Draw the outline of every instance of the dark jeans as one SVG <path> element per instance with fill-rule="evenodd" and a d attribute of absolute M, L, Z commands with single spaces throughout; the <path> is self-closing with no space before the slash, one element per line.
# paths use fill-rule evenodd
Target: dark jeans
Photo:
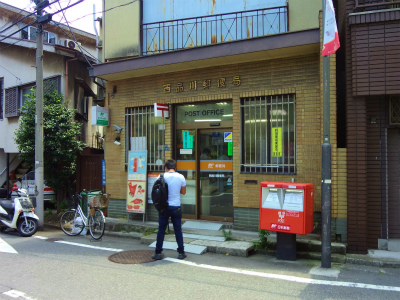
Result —
<path fill-rule="evenodd" d="M 178 245 L 177 249 L 178 253 L 184 253 L 184 247 L 182 229 L 182 210 L 180 206 L 169 206 L 166 212 L 163 213 L 159 213 L 159 225 L 158 229 L 157 236 L 156 248 L 155 253 L 160 254 L 163 250 L 163 243 L 165 235 L 165 231 L 168 225 L 168 221 L 170 216 L 172 222 L 175 234 L 176 241 Z"/>

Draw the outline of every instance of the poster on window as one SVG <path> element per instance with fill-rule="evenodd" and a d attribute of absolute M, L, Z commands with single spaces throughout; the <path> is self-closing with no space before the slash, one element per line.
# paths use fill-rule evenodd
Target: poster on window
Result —
<path fill-rule="evenodd" d="M 282 157 L 282 127 L 273 127 L 272 130 L 272 157 Z"/>
<path fill-rule="evenodd" d="M 127 204 L 126 208 L 127 212 L 138 213 L 145 214 L 147 191 L 146 193 L 147 185 L 147 151 L 129 151 L 128 160 L 128 169 L 127 192 Z"/>

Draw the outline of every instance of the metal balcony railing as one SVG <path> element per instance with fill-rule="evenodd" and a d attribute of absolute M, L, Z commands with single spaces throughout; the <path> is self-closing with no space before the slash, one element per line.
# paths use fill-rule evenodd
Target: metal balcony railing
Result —
<path fill-rule="evenodd" d="M 356 0 L 355 3 L 356 5 L 355 10 L 359 12 L 360 11 L 370 11 L 374 10 L 393 9 L 400 8 L 400 1 L 398 0 Z"/>
<path fill-rule="evenodd" d="M 143 55 L 160 53 L 182 49 L 197 47 L 226 42 L 269 35 L 280 33 L 288 31 L 288 13 L 287 6 L 255 10 L 214 15 L 152 23 L 142 25 L 143 50 Z"/>

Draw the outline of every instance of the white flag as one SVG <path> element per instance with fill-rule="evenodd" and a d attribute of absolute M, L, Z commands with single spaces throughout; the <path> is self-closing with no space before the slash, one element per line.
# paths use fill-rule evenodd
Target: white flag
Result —
<path fill-rule="evenodd" d="M 325 15 L 323 31 L 323 43 L 322 56 L 330 55 L 335 53 L 340 46 L 339 38 L 335 16 L 334 6 L 333 5 L 332 0 L 325 0 Z"/>

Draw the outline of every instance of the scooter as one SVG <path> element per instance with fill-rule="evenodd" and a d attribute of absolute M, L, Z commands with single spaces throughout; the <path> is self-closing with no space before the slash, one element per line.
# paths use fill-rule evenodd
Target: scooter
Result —
<path fill-rule="evenodd" d="M 7 197 L 7 189 L 0 188 L 0 231 L 4 231 L 5 229 L 10 228 L 17 230 L 21 236 L 25 237 L 29 237 L 36 233 L 38 229 L 38 222 L 39 218 L 34 212 L 34 208 L 32 203 L 28 195 L 28 191 L 24 189 L 19 189 L 15 191 L 18 195 L 14 199 L 8 200 Z"/>

